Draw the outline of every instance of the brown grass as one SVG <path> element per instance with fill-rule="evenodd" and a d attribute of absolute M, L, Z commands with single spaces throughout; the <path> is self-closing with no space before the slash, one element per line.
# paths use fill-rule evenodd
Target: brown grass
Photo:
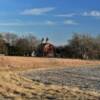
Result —
<path fill-rule="evenodd" d="M 1 56 L 0 59 L 0 69 L 2 70 L 6 69 L 15 70 L 17 69 L 20 70 L 34 68 L 47 68 L 62 67 L 68 67 L 66 66 L 70 67 L 68 66 L 72 67 L 71 66 L 75 67 L 82 66 L 95 66 L 100 65 L 100 61 L 92 60 L 93 61 L 88 60 L 84 60 L 76 59 L 77 60 L 73 59 L 65 59 L 49 58 L 44 58 L 28 57 L 10 57 L 8 56 L 4 57 L 6 56 Z"/>
<path fill-rule="evenodd" d="M 49 85 L 45 85 L 41 83 L 32 81 L 21 76 L 18 75 L 18 74 L 8 71 L 10 72 L 1 72 L 0 75 L 0 99 L 3 98 L 6 98 L 8 100 L 8 99 L 13 100 L 51 100 L 50 98 L 56 98 L 52 100 L 98 100 L 99 100 L 100 94 L 95 92 L 85 91 L 79 90 L 78 88 L 74 88 L 65 86 Z M 6 99 L 2 99 L 4 100 Z"/>
<path fill-rule="evenodd" d="M 17 71 L 25 70 L 25 71 L 29 69 L 46 68 L 52 68 L 59 67 L 57 68 L 71 66 L 75 67 L 82 66 L 95 66 L 100 65 L 100 61 L 88 61 L 82 60 L 76 59 L 78 60 L 70 59 L 65 59 L 47 58 L 23 57 L 15 57 L 1 56 L 0 59 L 0 99 L 5 100 L 5 98 L 8 100 L 8 99 L 15 100 L 50 100 L 50 98 L 53 98 L 53 100 L 99 100 L 100 94 L 95 92 L 85 91 L 79 90 L 78 88 L 74 88 L 65 86 L 49 85 L 46 85 L 42 83 L 36 82 L 33 81 L 23 77 L 19 75 L 18 75 Z M 13 70 L 15 71 L 12 71 Z"/>

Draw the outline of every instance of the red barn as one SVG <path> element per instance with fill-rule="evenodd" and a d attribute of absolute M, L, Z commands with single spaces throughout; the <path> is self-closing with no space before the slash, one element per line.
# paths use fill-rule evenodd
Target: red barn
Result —
<path fill-rule="evenodd" d="M 49 43 L 48 42 L 48 38 L 47 38 L 45 43 L 43 43 L 44 39 L 42 39 L 42 41 L 40 45 L 38 47 L 36 51 L 36 56 L 40 56 L 43 57 L 41 56 L 46 57 L 54 57 L 55 55 L 55 46 L 53 44 Z"/>

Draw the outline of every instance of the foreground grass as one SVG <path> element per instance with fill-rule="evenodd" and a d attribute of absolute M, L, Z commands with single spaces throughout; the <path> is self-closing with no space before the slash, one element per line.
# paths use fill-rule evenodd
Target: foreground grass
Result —
<path fill-rule="evenodd" d="M 48 84 L 46 85 L 42 83 L 30 80 L 21 76 L 20 76 L 16 73 L 9 71 L 10 72 L 2 71 L 0 74 L 0 100 L 100 100 L 100 94 L 95 92 L 84 91 L 80 90 L 77 88 L 73 88 L 65 86 L 50 85 Z"/>
<path fill-rule="evenodd" d="M 53 68 L 58 67 L 56 68 L 63 67 L 76 66 L 74 67 L 83 66 L 98 66 L 100 65 L 100 61 L 89 61 L 79 60 L 65 59 L 61 59 L 49 58 L 51 59 L 45 58 L 36 58 L 28 57 L 30 58 L 24 57 L 9 57 L 1 56 L 0 59 L 0 100 L 100 100 L 100 94 L 96 92 L 84 91 L 77 89 L 79 88 L 73 87 L 75 88 L 64 86 L 52 85 L 48 84 L 44 84 L 38 81 L 33 81 L 24 77 L 18 74 L 18 71 L 22 72 L 23 70 L 26 71 L 30 69 L 45 68 Z"/>

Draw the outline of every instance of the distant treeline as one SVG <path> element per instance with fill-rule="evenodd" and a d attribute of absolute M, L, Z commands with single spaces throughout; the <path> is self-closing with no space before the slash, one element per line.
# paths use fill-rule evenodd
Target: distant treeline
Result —
<path fill-rule="evenodd" d="M 89 59 L 100 59 L 100 36 L 94 37 L 91 36 L 86 34 L 83 35 L 79 34 L 74 34 L 70 40 L 68 41 L 67 45 L 63 46 L 61 46 L 57 47 L 57 49 L 60 53 L 62 57 L 67 58 L 74 58 Z"/>
<path fill-rule="evenodd" d="M 30 34 L 26 36 L 19 36 L 15 34 L 9 33 L 1 33 L 0 36 L 0 54 L 8 55 L 15 56 L 31 56 L 32 51 L 33 51 L 40 42 L 36 37 Z"/>
<path fill-rule="evenodd" d="M 73 58 L 90 59 L 100 59 L 100 36 L 94 37 L 91 36 L 86 34 L 84 35 L 78 34 L 74 34 L 70 40 L 65 44 L 67 45 L 61 46 L 55 46 L 55 57 L 66 58 Z M 32 35 L 23 36 L 19 36 L 15 34 L 9 33 L 1 33 L 0 36 L 0 54 L 15 56 L 31 56 L 32 52 L 37 50 L 39 44 L 40 46 L 41 42 L 41 41 L 34 36 Z"/>

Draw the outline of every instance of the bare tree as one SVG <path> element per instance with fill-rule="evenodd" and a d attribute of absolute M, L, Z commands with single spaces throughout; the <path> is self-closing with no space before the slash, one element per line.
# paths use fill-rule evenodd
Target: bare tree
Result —
<path fill-rule="evenodd" d="M 16 34 L 10 33 L 5 33 L 3 36 L 3 37 L 7 44 L 8 42 L 10 45 L 14 45 L 18 37 Z"/>
<path fill-rule="evenodd" d="M 94 46 L 96 46 L 94 40 L 95 40 L 92 36 L 85 34 L 84 35 L 78 34 L 74 34 L 74 35 L 70 41 L 69 42 L 70 47 L 71 46 L 74 51 L 74 53 L 75 57 L 79 58 L 80 57 L 86 59 L 91 58 L 91 59 L 95 58 L 95 50 Z"/>
<path fill-rule="evenodd" d="M 26 39 L 29 43 L 29 48 L 30 50 L 34 50 L 40 42 L 39 41 L 36 37 L 31 34 L 30 34 L 24 38 L 26 38 Z"/>

